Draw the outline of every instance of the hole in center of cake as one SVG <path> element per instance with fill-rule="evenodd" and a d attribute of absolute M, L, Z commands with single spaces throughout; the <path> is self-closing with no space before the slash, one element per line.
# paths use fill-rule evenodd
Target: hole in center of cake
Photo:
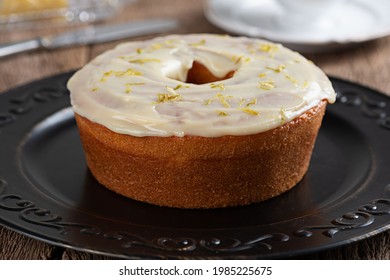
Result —
<path fill-rule="evenodd" d="M 225 75 L 221 77 L 218 77 L 213 74 L 209 69 L 202 64 L 196 61 L 195 60 L 192 66 L 189 70 L 187 74 L 187 78 L 185 82 L 187 83 L 198 84 L 198 85 L 203 84 L 215 82 L 225 80 L 230 78 L 234 76 L 235 71 L 234 70 L 230 71 Z"/>

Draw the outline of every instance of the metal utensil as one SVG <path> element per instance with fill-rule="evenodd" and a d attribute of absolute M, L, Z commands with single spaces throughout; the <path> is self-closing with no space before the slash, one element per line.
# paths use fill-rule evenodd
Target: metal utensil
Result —
<path fill-rule="evenodd" d="M 167 19 L 156 19 L 154 20 L 149 20 L 133 22 L 129 22 L 121 24 L 111 25 L 102 25 L 92 26 L 75 31 L 63 33 L 59 35 L 55 36 L 40 37 L 22 41 L 3 44 L 0 44 L 0 58 L 28 51 L 40 49 L 50 49 L 48 50 L 75 45 L 82 45 L 107 42 L 126 38 L 163 32 L 171 30 L 178 26 L 177 20 Z"/>

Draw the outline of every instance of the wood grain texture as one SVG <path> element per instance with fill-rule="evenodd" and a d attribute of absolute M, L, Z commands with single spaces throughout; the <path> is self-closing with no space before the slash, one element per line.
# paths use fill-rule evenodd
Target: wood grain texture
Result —
<path fill-rule="evenodd" d="M 362 44 L 350 49 L 333 53 L 326 54 L 306 55 L 306 57 L 310 59 L 324 70 L 328 74 L 364 85 L 380 91 L 385 94 L 390 96 L 389 70 L 390 62 L 390 37 L 385 38 Z"/>
<path fill-rule="evenodd" d="M 48 244 L 25 236 L 9 230 L 5 228 L 0 226 L 0 260 L 18 260 L 41 259 L 52 259 L 55 251 L 57 248 Z"/>
<path fill-rule="evenodd" d="M 305 55 L 328 74 L 365 85 L 390 95 L 390 37 L 359 45 L 352 49 L 326 54 Z M 52 51 L 40 51 L 14 56 L 0 61 L 0 92 L 31 81 L 80 67 L 93 58 L 104 51 L 113 47 L 119 42 L 111 42 L 92 46 L 82 46 Z M 137 2 L 124 9 L 113 19 L 108 22 L 119 22 L 160 17 L 169 17 L 180 20 L 180 27 L 172 33 L 227 33 L 209 23 L 205 18 L 202 11 L 202 2 L 197 0 L 159 0 L 138 0 Z M 57 247 L 22 235 L 0 226 L 0 259 L 112 259 L 104 256 Z M 390 259 L 390 230 L 370 238 L 342 247 L 310 255 L 301 256 L 300 259 Z M 65 30 L 65 28 L 46 28 L 33 30 L 14 32 L 0 32 L 0 43 L 29 38 L 39 35 L 55 34 Z M 144 36 L 132 40 L 140 40 L 153 37 L 151 36 Z"/>

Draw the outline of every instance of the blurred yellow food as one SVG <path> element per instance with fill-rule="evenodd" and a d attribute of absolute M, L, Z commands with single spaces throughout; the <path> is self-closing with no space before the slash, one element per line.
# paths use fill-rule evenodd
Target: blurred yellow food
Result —
<path fill-rule="evenodd" d="M 63 8 L 68 6 L 68 0 L 4 0 L 0 1 L 0 15 L 6 15 L 18 13 L 33 12 L 40 11 L 48 9 L 52 9 Z"/>

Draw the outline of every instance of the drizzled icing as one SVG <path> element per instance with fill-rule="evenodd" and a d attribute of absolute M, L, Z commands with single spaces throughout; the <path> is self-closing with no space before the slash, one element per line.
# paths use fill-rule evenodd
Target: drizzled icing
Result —
<path fill-rule="evenodd" d="M 199 34 L 195 35 L 175 35 L 160 37 L 147 41 L 125 43 L 99 56 L 76 73 L 68 82 L 73 109 L 78 114 L 102 125 L 115 132 L 137 136 L 180 136 L 190 135 L 209 137 L 217 137 L 225 135 L 245 135 L 263 132 L 279 126 L 299 116 L 323 100 L 333 103 L 335 99 L 335 93 L 328 78 L 320 69 L 300 55 L 281 46 L 264 40 L 214 35 Z M 186 83 L 187 74 L 194 61 L 201 63 L 215 76 L 222 77 L 231 71 L 235 72 L 233 77 L 225 80 L 201 85 Z"/>

